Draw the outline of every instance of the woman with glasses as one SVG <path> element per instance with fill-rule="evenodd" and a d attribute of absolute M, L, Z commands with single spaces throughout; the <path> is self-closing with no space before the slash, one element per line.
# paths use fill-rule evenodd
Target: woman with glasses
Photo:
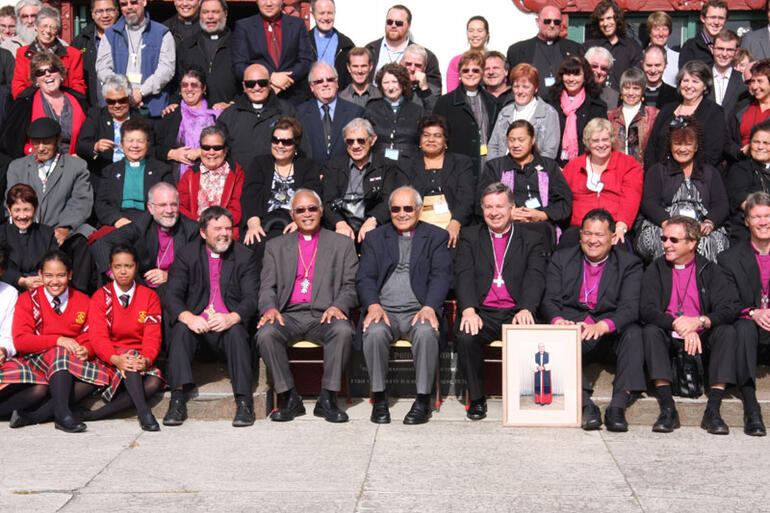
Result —
<path fill-rule="evenodd" d="M 648 262 L 664 254 L 661 238 L 666 220 L 677 215 L 689 217 L 698 221 L 702 237 L 697 248 L 697 252 L 715 263 L 717 254 L 729 246 L 727 234 L 724 224 L 727 220 L 729 210 L 728 197 L 719 171 L 705 161 L 703 129 L 695 116 L 677 117 L 668 127 L 665 137 L 668 158 L 663 162 L 652 165 L 646 172 L 644 180 L 644 189 L 640 211 L 642 220 L 637 232 L 634 244 L 637 254 Z"/>
<path fill-rule="evenodd" d="M 488 21 L 482 16 L 473 16 L 468 21 L 466 25 L 466 35 L 468 44 L 471 50 L 477 50 L 482 52 L 486 52 L 486 47 L 490 38 Z M 454 91 L 460 84 L 460 78 L 458 65 L 463 54 L 459 54 L 451 59 L 448 65 L 446 75 L 447 89 L 447 93 Z"/>
<path fill-rule="evenodd" d="M 246 230 L 242 241 L 248 246 L 287 232 L 296 230 L 296 225 L 290 217 L 291 200 L 296 190 L 302 188 L 314 190 L 320 194 L 322 187 L 318 169 L 315 163 L 298 150 L 303 134 L 302 124 L 296 119 L 291 117 L 281 118 L 274 126 L 271 138 L 271 154 L 258 156 L 249 166 L 243 188 L 242 203 L 243 217 Z"/>
<path fill-rule="evenodd" d="M 177 183 L 192 166 L 200 160 L 201 152 L 199 144 L 201 132 L 205 127 L 214 125 L 222 110 L 217 108 L 209 108 L 206 98 L 205 72 L 197 66 L 193 65 L 184 71 L 180 79 L 180 89 L 181 101 L 178 108 L 172 112 L 165 115 L 158 124 L 158 136 L 156 152 L 158 159 L 173 164 L 174 179 Z"/>
<path fill-rule="evenodd" d="M 770 119 L 753 126 L 749 139 L 748 148 L 748 158 L 740 161 L 732 165 L 728 172 L 725 183 L 730 204 L 730 215 L 729 232 L 731 245 L 749 239 L 749 232 L 744 221 L 744 215 L 746 199 L 750 193 L 761 191 L 770 193 Z"/>
<path fill-rule="evenodd" d="M 202 129 L 199 142 L 200 154 L 200 163 L 192 166 L 191 170 L 183 175 L 177 186 L 179 194 L 179 209 L 181 213 L 196 222 L 206 208 L 216 205 L 226 208 L 233 215 L 233 237 L 238 239 L 238 225 L 241 219 L 241 205 L 244 182 L 244 173 L 240 164 L 228 159 L 227 135 L 223 128 L 216 126 L 210 126 Z"/>
<path fill-rule="evenodd" d="M 460 87 L 442 96 L 437 100 L 433 113 L 445 117 L 452 129 L 447 142 L 449 151 L 470 157 L 473 162 L 474 176 L 479 176 L 487 157 L 488 149 L 487 145 L 498 114 L 498 105 L 495 98 L 480 86 L 485 62 L 484 54 L 478 50 L 469 50 L 461 56 L 457 68 L 460 75 Z"/>
<path fill-rule="evenodd" d="M 608 117 L 616 134 L 614 149 L 631 156 L 644 165 L 643 156 L 651 133 L 652 127 L 657 117 L 659 110 L 654 107 L 643 105 L 643 93 L 646 86 L 646 76 L 639 68 L 630 68 L 621 74 L 620 85 L 622 105 L 608 112 Z"/>

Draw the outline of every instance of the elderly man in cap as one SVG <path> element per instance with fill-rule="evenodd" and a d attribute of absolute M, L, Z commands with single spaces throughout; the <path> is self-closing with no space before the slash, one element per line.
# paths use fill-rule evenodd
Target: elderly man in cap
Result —
<path fill-rule="evenodd" d="M 19 183 L 27 184 L 34 188 L 39 200 L 37 215 L 39 223 L 54 227 L 56 240 L 60 247 L 71 256 L 75 263 L 72 284 L 76 288 L 87 292 L 91 271 L 91 259 L 87 247 L 87 238 L 93 231 L 93 227 L 87 224 L 93 205 L 93 194 L 86 162 L 76 156 L 59 152 L 61 128 L 57 122 L 49 118 L 39 118 L 28 125 L 27 133 L 33 148 L 33 153 L 11 162 L 8 168 L 6 193 L 13 186 Z"/>

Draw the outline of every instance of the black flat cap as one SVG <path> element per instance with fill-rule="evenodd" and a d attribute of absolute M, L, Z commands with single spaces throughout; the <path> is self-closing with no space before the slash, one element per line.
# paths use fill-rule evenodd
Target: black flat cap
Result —
<path fill-rule="evenodd" d="M 61 132 L 61 128 L 58 122 L 52 119 L 43 117 L 35 120 L 29 126 L 27 130 L 27 136 L 31 139 L 42 139 L 59 136 Z"/>

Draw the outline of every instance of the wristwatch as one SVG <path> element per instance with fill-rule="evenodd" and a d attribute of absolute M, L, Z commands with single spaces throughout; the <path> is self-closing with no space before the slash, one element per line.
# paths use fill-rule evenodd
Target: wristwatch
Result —
<path fill-rule="evenodd" d="M 699 320 L 701 324 L 701 328 L 705 328 L 706 324 L 706 317 L 704 316 L 699 316 L 698 319 Z"/>

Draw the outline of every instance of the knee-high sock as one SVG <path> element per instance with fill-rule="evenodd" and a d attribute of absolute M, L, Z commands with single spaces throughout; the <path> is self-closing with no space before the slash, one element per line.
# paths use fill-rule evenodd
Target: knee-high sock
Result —
<path fill-rule="evenodd" d="M 124 385 L 128 394 L 131 398 L 132 402 L 136 409 L 138 415 L 141 416 L 151 412 L 145 397 L 145 392 L 142 380 L 142 375 L 136 372 L 126 372 L 125 374 Z"/>
<path fill-rule="evenodd" d="M 62 419 L 67 416 L 73 414 L 69 406 L 69 402 L 73 386 L 73 377 L 68 371 L 62 370 L 51 375 L 49 379 L 49 386 L 54 408 L 54 415 L 55 419 Z"/>
<path fill-rule="evenodd" d="M 148 376 L 144 377 L 143 390 L 142 385 L 141 375 L 128 372 L 126 378 L 117 395 L 106 405 L 96 410 L 82 412 L 83 420 L 101 420 L 133 406 L 136 404 L 128 388 L 129 384 L 128 375 L 133 374 L 139 378 L 137 382 L 144 404 L 145 409 L 150 410 L 145 398 L 149 398 L 160 390 L 162 384 L 161 380 L 153 376 Z M 137 413 L 142 414 L 139 410 L 137 405 Z"/>
<path fill-rule="evenodd" d="M 0 405 L 0 418 L 9 415 L 14 411 L 37 406 L 47 396 L 49 386 L 44 385 L 10 385 L 3 390 L 5 396 Z"/>
<path fill-rule="evenodd" d="M 46 422 L 52 419 L 54 415 L 54 406 L 56 402 L 51 398 L 34 411 L 24 411 L 23 416 L 32 422 L 37 423 L 41 423 Z M 77 404 L 93 392 L 97 387 L 89 383 L 77 380 L 74 380 L 73 389 L 70 403 L 71 407 Z"/>

